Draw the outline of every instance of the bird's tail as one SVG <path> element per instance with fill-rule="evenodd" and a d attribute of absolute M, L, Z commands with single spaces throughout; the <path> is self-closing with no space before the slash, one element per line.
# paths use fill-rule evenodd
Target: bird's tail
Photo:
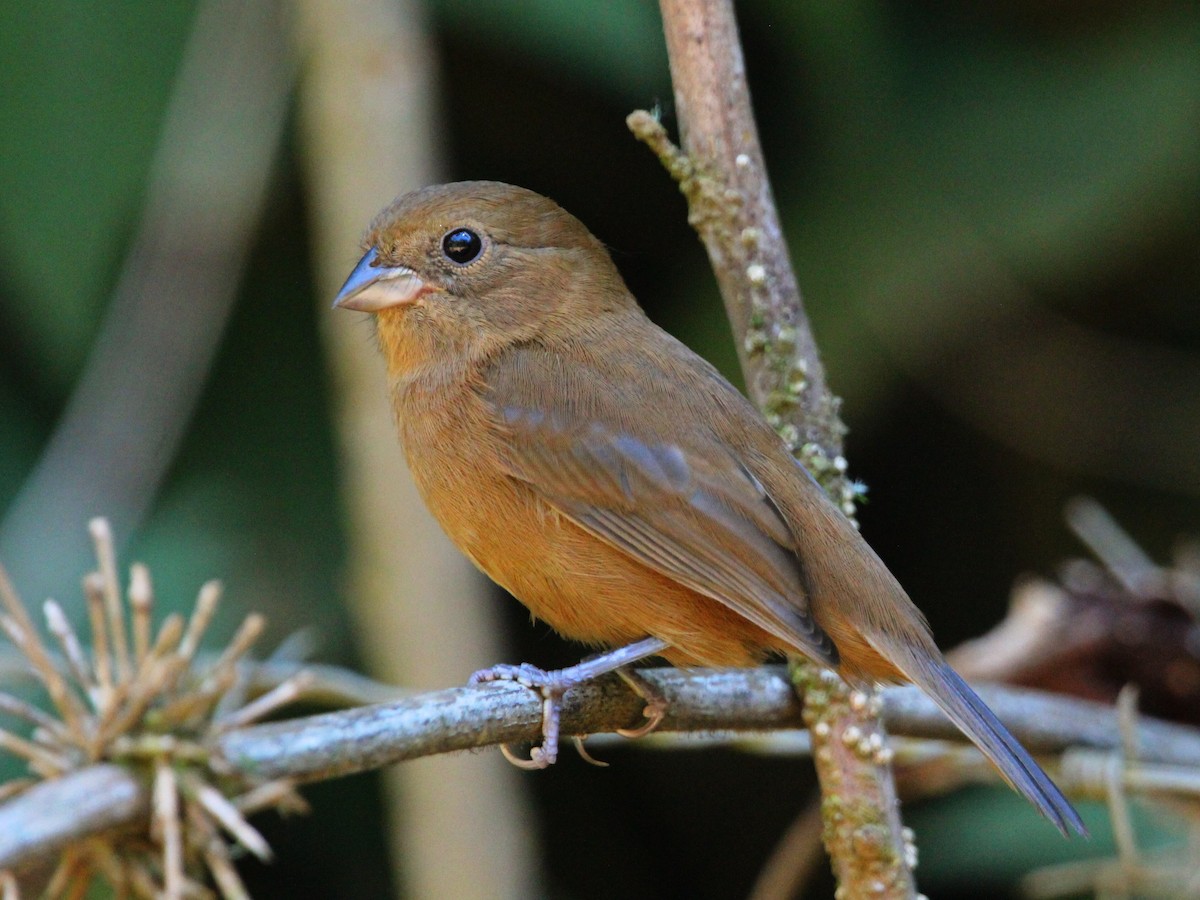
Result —
<path fill-rule="evenodd" d="M 946 714 L 990 760 L 1009 784 L 1027 799 L 1066 837 L 1071 830 L 1086 837 L 1088 832 L 1078 813 L 1049 777 L 966 682 L 944 660 L 914 661 L 913 667 L 902 667 L 904 674 L 925 691 Z"/>

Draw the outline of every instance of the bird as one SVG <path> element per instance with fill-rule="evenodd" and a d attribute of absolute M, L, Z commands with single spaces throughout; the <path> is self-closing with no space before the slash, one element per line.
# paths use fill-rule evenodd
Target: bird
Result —
<path fill-rule="evenodd" d="M 402 195 L 378 214 L 365 233 L 362 257 L 339 292 L 333 306 L 372 314 L 402 448 L 422 500 L 454 543 L 474 564 L 559 634 L 609 652 L 556 674 L 526 664 L 485 669 L 471 680 L 515 679 L 544 696 L 543 741 L 525 765 L 539 768 L 553 762 L 557 747 L 557 700 L 570 685 L 653 654 L 679 666 L 749 667 L 777 655 L 799 655 L 836 672 L 852 686 L 911 681 L 920 687 L 1036 808 L 1064 835 L 1087 830 L 1067 798 L 939 652 L 925 619 L 891 572 L 749 401 L 707 361 L 649 320 L 625 284 L 605 246 L 574 215 L 534 191 L 498 182 L 468 181 L 426 187 Z"/>

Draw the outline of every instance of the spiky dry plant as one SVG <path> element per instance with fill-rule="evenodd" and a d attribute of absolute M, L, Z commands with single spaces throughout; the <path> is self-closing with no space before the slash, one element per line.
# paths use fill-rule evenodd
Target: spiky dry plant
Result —
<path fill-rule="evenodd" d="M 268 807 L 291 813 L 307 807 L 289 781 L 260 782 L 235 769 L 209 750 L 211 740 L 225 730 L 256 721 L 295 699 L 305 688 L 309 677 L 301 672 L 246 705 L 240 705 L 239 665 L 264 628 L 263 616 L 249 614 L 225 649 L 209 664 L 198 663 L 197 650 L 218 606 L 222 590 L 216 581 L 203 584 L 189 620 L 172 613 L 153 631 L 154 594 L 148 568 L 133 564 L 123 604 L 109 523 L 99 517 L 89 524 L 99 567 L 83 579 L 92 643 L 86 648 L 59 604 L 47 599 L 43 608 L 47 629 L 58 649 L 45 642 L 0 566 L 0 625 L 48 693 L 53 714 L 10 694 L 0 692 L 0 710 L 33 726 L 28 738 L 0 728 L 0 748 L 25 760 L 30 775 L 0 786 L 0 802 L 35 784 L 101 761 L 121 764 L 143 779 L 152 793 L 152 817 L 148 830 L 91 839 L 63 853 L 45 891 L 49 897 L 81 897 L 96 879 L 108 881 L 120 896 L 181 898 L 214 896 L 205 883 L 208 875 L 223 898 L 248 897 L 232 862 L 242 849 L 266 861 L 272 855 L 266 841 L 245 817 Z M 4 899 L 17 895 L 15 878 L 0 872 Z"/>

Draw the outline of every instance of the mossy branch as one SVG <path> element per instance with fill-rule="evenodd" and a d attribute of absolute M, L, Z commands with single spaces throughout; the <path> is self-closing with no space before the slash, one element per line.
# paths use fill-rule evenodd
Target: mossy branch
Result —
<path fill-rule="evenodd" d="M 688 200 L 690 221 L 706 247 L 732 327 L 748 391 L 772 425 L 847 516 L 853 518 L 858 487 L 848 479 L 841 445 L 846 430 L 838 414 L 839 402 L 828 387 L 783 235 L 755 124 L 732 0 L 660 0 L 682 144 L 676 148 L 655 116 L 640 110 L 627 117 L 629 129 L 655 152 Z M 820 694 L 824 702 L 809 709 L 825 813 L 825 841 L 840 888 L 849 896 L 912 897 L 917 893 L 911 870 L 911 834 L 903 829 L 886 752 L 847 752 L 846 734 L 883 744 L 885 734 L 873 702 L 855 703 L 847 686 L 826 678 L 810 664 L 796 658 L 791 664 L 797 685 Z"/>

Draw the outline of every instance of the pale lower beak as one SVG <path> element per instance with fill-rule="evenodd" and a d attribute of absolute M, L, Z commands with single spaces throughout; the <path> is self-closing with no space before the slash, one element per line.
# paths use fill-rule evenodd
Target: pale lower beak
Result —
<path fill-rule="evenodd" d="M 334 301 L 333 307 L 376 313 L 389 308 L 413 303 L 427 291 L 427 284 L 411 270 L 402 266 L 388 267 L 377 263 L 377 249 L 371 248 L 362 258 L 341 288 Z"/>

